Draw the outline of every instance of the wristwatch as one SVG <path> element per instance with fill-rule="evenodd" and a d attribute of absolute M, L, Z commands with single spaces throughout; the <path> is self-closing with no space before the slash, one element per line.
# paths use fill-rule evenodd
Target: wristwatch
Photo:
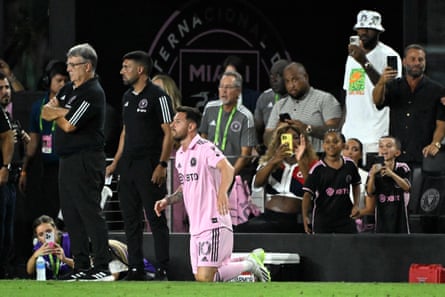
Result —
<path fill-rule="evenodd" d="M 372 66 L 370 62 L 368 61 L 362 66 L 366 69 L 368 69 Z"/>
<path fill-rule="evenodd" d="M 8 171 L 11 167 L 11 164 L 2 164 L 2 167 L 4 167 L 8 169 Z"/>
<path fill-rule="evenodd" d="M 438 149 L 440 150 L 442 145 L 441 144 L 440 142 L 436 142 L 435 144 L 434 142 L 434 146 Z"/>
<path fill-rule="evenodd" d="M 306 133 L 309 134 L 313 133 L 312 132 L 312 128 L 311 125 L 307 125 L 306 129 Z"/>
<path fill-rule="evenodd" d="M 167 168 L 168 166 L 167 162 L 165 161 L 159 161 L 159 166 L 160 164 L 163 168 Z"/>

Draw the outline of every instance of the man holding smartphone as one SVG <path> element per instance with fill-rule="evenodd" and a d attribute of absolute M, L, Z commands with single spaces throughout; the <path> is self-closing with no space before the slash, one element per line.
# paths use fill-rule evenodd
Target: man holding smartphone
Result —
<path fill-rule="evenodd" d="M 406 47 L 404 51 L 403 65 L 405 70 L 403 77 L 396 78 L 396 71 L 390 66 L 385 69 L 373 91 L 373 101 L 379 109 L 390 108 L 390 135 L 397 137 L 401 142 L 403 149 L 398 159 L 408 164 L 412 170 L 421 166 L 424 157 L 434 156 L 440 151 L 445 134 L 445 87 L 441 84 L 425 75 L 426 61 L 426 51 L 421 45 L 411 44 Z"/>
<path fill-rule="evenodd" d="M 345 105 L 344 122 L 342 128 L 342 132 L 347 139 L 352 138 L 358 138 L 363 144 L 363 165 L 366 165 L 366 153 L 376 153 L 378 150 L 378 141 L 381 136 L 388 134 L 389 124 L 389 112 L 388 107 L 378 111 L 373 104 L 372 95 L 373 88 L 378 81 L 381 74 L 387 65 L 387 56 L 392 56 L 396 57 L 397 65 L 397 77 L 401 77 L 401 60 L 399 54 L 393 49 L 387 45 L 379 41 L 379 35 L 385 31 L 382 25 L 382 19 L 381 14 L 375 11 L 363 10 L 357 14 L 357 22 L 353 28 L 359 38 L 359 44 L 349 43 L 348 48 L 349 54 L 347 58 L 346 63 L 343 87 L 345 91 Z"/>

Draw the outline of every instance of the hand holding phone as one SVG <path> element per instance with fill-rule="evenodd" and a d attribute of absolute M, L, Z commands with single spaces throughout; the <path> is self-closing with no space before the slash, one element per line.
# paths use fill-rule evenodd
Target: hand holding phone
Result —
<path fill-rule="evenodd" d="M 391 67 L 394 70 L 398 70 L 397 56 L 387 56 L 387 66 Z"/>
<path fill-rule="evenodd" d="M 281 134 L 281 144 L 283 144 L 287 145 L 288 148 L 287 153 L 291 155 L 294 153 L 293 150 L 293 135 L 290 133 L 285 133 Z"/>
<path fill-rule="evenodd" d="M 281 113 L 279 114 L 280 122 L 286 122 L 286 120 L 291 120 L 291 118 L 289 114 L 290 113 Z"/>

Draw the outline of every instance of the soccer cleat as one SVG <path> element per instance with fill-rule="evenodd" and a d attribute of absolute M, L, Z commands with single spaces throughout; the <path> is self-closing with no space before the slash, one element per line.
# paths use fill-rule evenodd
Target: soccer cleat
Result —
<path fill-rule="evenodd" d="M 264 266 L 265 257 L 265 253 L 264 249 L 260 248 L 256 248 L 258 249 L 254 249 L 251 253 L 255 255 L 261 262 Z"/>
<path fill-rule="evenodd" d="M 58 276 L 58 280 L 67 281 L 76 281 L 87 276 L 88 270 L 76 269 L 73 270 L 59 277 Z"/>
<path fill-rule="evenodd" d="M 247 258 L 247 262 L 248 260 L 252 265 L 252 267 L 250 271 L 251 272 L 262 282 L 270 282 L 271 280 L 270 272 L 264 265 L 265 253 L 263 249 L 256 249 L 250 253 Z"/>
<path fill-rule="evenodd" d="M 144 271 L 139 271 L 135 268 L 133 268 L 128 271 L 126 276 L 122 279 L 125 281 L 147 281 L 154 280 L 155 278 L 155 273 L 152 273 Z"/>
<path fill-rule="evenodd" d="M 101 269 L 103 270 L 97 269 L 92 269 L 84 276 L 79 278 L 79 281 L 114 281 L 115 279 L 113 275 L 111 274 L 109 270 Z"/>

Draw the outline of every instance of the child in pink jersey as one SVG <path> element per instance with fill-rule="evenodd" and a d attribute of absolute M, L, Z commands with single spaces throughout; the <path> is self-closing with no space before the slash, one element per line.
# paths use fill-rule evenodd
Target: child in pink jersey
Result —
<path fill-rule="evenodd" d="M 180 183 L 181 184 L 176 192 L 156 202 L 154 211 L 159 215 L 169 205 L 177 202 L 183 199 L 190 223 L 190 253 L 192 269 L 196 280 L 209 282 L 228 281 L 247 271 L 251 272 L 260 280 L 264 282 L 270 281 L 270 273 L 264 265 L 264 249 L 256 249 L 244 259 L 231 260 L 233 244 L 233 237 L 232 224 L 229 209 L 228 193 L 234 177 L 234 169 L 223 154 L 212 142 L 200 137 L 198 130 L 201 119 L 201 114 L 197 109 L 184 106 L 178 108 L 173 122 L 171 126 L 174 139 L 181 142 L 181 147 L 177 150 L 175 165 L 178 171 Z"/>

